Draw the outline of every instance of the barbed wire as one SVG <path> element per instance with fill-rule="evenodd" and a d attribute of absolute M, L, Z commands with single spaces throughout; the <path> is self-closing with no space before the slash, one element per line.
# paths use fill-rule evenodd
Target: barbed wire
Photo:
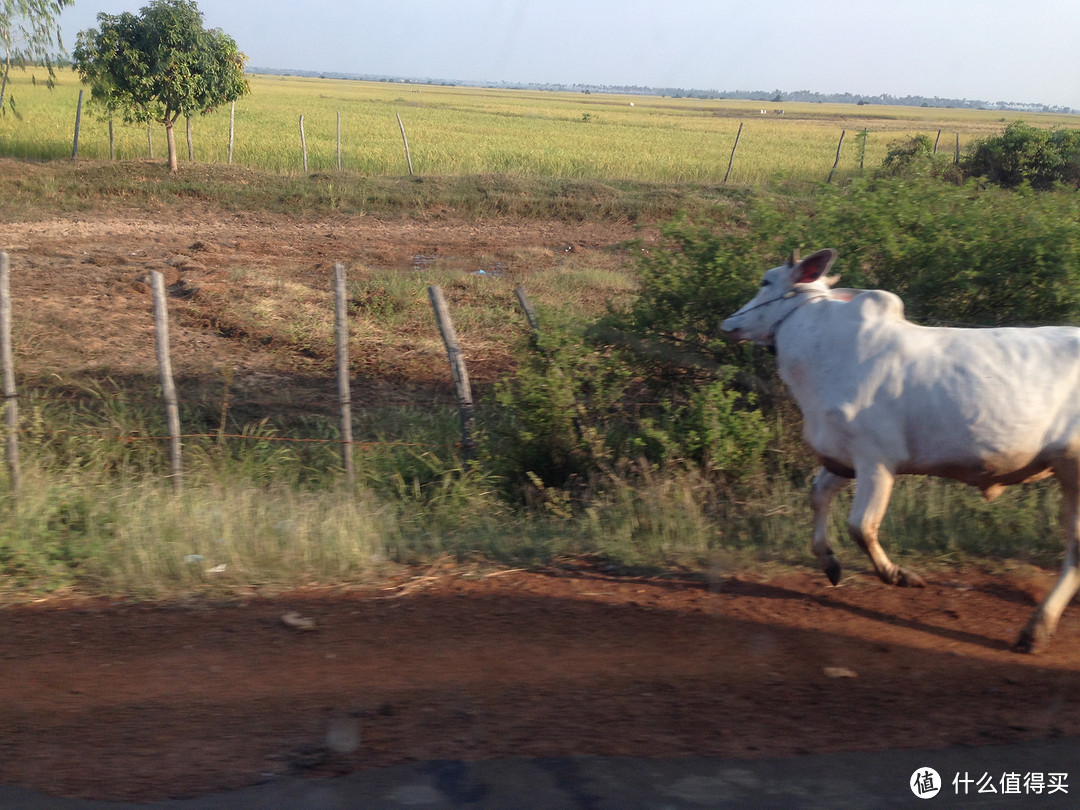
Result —
<path fill-rule="evenodd" d="M 207 398 L 177 398 L 178 405 L 210 407 L 220 410 L 223 406 L 234 407 L 256 407 L 302 409 L 336 409 L 340 404 L 335 397 L 329 397 L 325 400 L 298 400 L 284 397 L 280 399 L 250 399 L 230 398 L 226 400 Z M 16 393 L 15 398 L 19 403 L 31 403 L 44 401 L 68 404 L 124 404 L 158 406 L 162 401 L 162 397 L 149 395 L 133 397 L 126 394 L 111 396 L 43 393 L 32 391 Z M 451 395 L 420 398 L 406 401 L 396 398 L 386 398 L 368 402 L 354 396 L 349 403 L 355 408 L 370 408 L 411 406 L 420 409 L 432 406 L 458 407 L 457 400 Z"/>
<path fill-rule="evenodd" d="M 337 445 L 348 444 L 354 447 L 411 447 L 453 449 L 460 448 L 460 443 L 412 442 L 397 440 L 355 440 L 346 442 L 338 438 L 271 436 L 257 434 L 215 433 L 192 433 L 180 434 L 177 439 L 237 439 L 253 441 L 286 443 L 329 444 Z M 64 434 L 73 436 L 122 442 L 157 441 L 171 441 L 171 436 L 154 436 L 122 435 L 58 429 L 49 431 L 48 435 Z"/>

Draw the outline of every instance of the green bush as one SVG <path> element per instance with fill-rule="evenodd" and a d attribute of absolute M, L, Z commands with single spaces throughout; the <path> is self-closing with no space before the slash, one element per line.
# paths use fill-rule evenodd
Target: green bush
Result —
<path fill-rule="evenodd" d="M 856 182 L 843 191 L 824 189 L 818 197 L 813 212 L 798 230 L 807 246 L 836 248 L 840 253 L 835 267 L 845 286 L 887 289 L 903 297 L 909 318 L 932 323 L 976 326 L 1080 323 L 1080 198 L 1070 192 L 1007 192 L 970 183 L 960 186 L 929 180 L 882 178 Z"/>
<path fill-rule="evenodd" d="M 968 151 L 962 165 L 964 173 L 970 177 L 982 177 L 995 184 L 1012 189 L 1025 183 L 1038 190 L 1049 189 L 1059 182 L 1080 188 L 1080 131 L 1068 129 L 1040 130 L 1019 120 L 1007 125 L 1002 135 L 983 139 L 975 143 Z"/>
<path fill-rule="evenodd" d="M 906 139 L 891 143 L 878 174 L 889 177 L 936 177 L 949 180 L 960 180 L 960 172 L 953 158 L 945 155 L 934 154 L 934 143 L 928 135 L 919 134 Z"/>
<path fill-rule="evenodd" d="M 737 483 L 761 471 L 762 460 L 774 432 L 761 413 L 751 407 L 754 398 L 728 383 L 735 370 L 725 366 L 707 374 L 695 373 L 641 351 L 641 346 L 613 343 L 610 329 L 599 331 L 584 339 L 579 331 L 548 326 L 546 342 L 523 359 L 516 371 L 496 388 L 495 408 L 489 409 L 482 443 L 484 464 L 506 483 L 511 494 L 558 487 L 599 492 L 609 483 L 660 467 L 698 469 L 711 478 Z"/>

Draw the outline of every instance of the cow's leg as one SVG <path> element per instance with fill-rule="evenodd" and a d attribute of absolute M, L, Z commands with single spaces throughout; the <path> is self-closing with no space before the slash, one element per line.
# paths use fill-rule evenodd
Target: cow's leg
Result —
<path fill-rule="evenodd" d="M 812 548 L 813 552 L 817 557 L 825 574 L 833 585 L 838 584 L 841 576 L 841 567 L 835 556 L 828 539 L 829 511 L 832 502 L 841 489 L 851 480 L 837 475 L 823 467 L 818 470 L 813 483 L 810 496 L 814 517 Z"/>
<path fill-rule="evenodd" d="M 888 505 L 895 478 L 891 471 L 879 464 L 856 467 L 856 490 L 847 526 L 852 538 L 869 556 L 879 578 L 887 584 L 911 587 L 921 587 L 926 584 L 921 577 L 892 563 L 878 542 L 878 531 Z"/>
<path fill-rule="evenodd" d="M 1066 553 L 1061 574 L 1055 586 L 1043 601 L 1021 633 L 1014 648 L 1026 652 L 1037 652 L 1044 647 L 1054 632 L 1065 608 L 1080 588 L 1080 460 L 1071 457 L 1054 465 L 1054 471 L 1059 479 L 1062 491 L 1061 520 L 1066 540 Z"/>

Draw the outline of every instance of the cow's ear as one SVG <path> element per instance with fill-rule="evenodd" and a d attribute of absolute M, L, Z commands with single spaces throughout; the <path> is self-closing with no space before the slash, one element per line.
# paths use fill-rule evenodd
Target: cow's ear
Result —
<path fill-rule="evenodd" d="M 829 269 L 837 257 L 837 252 L 832 249 L 823 249 L 813 254 L 795 265 L 792 270 L 792 283 L 797 284 L 814 282 L 823 276 Z"/>

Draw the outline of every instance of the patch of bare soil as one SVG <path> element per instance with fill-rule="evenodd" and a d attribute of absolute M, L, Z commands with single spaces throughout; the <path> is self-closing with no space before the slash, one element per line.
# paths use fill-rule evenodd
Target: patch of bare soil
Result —
<path fill-rule="evenodd" d="M 306 388 L 333 385 L 308 357 L 268 345 L 257 335 L 238 335 L 216 325 L 214 307 L 229 300 L 228 290 L 254 274 L 327 291 L 327 318 L 331 317 L 332 265 L 339 261 L 348 267 L 399 268 L 404 272 L 421 272 L 433 263 L 466 271 L 495 265 L 511 267 L 515 279 L 526 281 L 531 272 L 573 252 L 575 261 L 641 235 L 633 226 L 598 222 L 576 224 L 530 220 L 468 221 L 440 215 L 425 219 L 380 219 L 374 216 L 296 217 L 281 214 L 225 212 L 195 203 L 184 211 L 116 212 L 107 209 L 28 222 L 0 223 L 0 248 L 11 254 L 17 369 L 20 375 L 42 377 L 60 371 L 77 376 L 156 379 L 154 338 L 148 280 L 150 270 L 162 271 L 175 299 L 170 305 L 173 366 L 178 378 L 208 383 L 227 367 L 240 392 L 264 391 L 304 400 Z M 469 372 L 481 383 L 506 369 L 486 366 L 479 357 Z M 449 378 L 444 359 L 428 379 Z M 360 379 L 357 385 L 377 387 L 386 381 Z M 397 381 L 407 390 L 410 380 Z"/>
<path fill-rule="evenodd" d="M 245 597 L 214 606 L 59 600 L 0 608 L 0 782 L 67 796 L 143 800 L 190 796 L 244 786 L 285 773 L 325 776 L 415 760 L 585 754 L 629 756 L 713 755 L 739 757 L 996 743 L 1080 733 L 1080 614 L 1068 610 L 1058 635 L 1042 657 L 1012 653 L 1010 644 L 1053 575 L 998 580 L 974 571 L 939 574 L 922 590 L 892 589 L 857 573 L 833 589 L 819 573 L 791 573 L 771 579 L 740 577 L 707 583 L 612 576 L 585 565 L 570 564 L 545 571 L 419 577 L 368 590 L 295 593 L 274 598 Z"/>

